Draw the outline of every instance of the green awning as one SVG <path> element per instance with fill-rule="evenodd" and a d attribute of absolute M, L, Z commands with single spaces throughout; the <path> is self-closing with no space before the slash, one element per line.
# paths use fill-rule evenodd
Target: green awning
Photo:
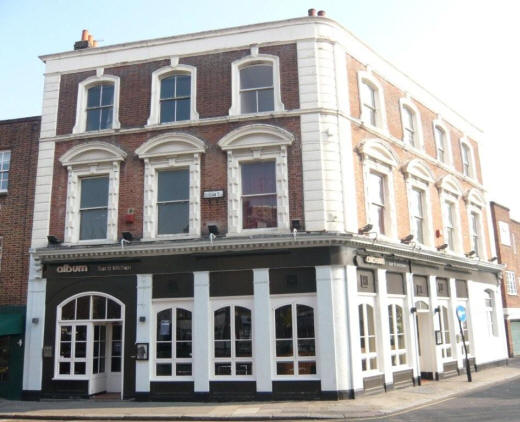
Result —
<path fill-rule="evenodd" d="M 0 336 L 11 335 L 16 334 L 20 334 L 24 333 L 25 319 L 24 314 L 20 313 L 0 313 Z"/>

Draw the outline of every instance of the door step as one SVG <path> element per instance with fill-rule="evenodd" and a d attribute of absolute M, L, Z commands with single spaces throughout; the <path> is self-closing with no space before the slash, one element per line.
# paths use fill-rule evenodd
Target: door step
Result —
<path fill-rule="evenodd" d="M 111 401 L 120 400 L 121 398 L 121 394 L 119 393 L 101 393 L 93 395 L 89 398 L 92 400 L 97 400 L 104 401 L 102 400 Z"/>

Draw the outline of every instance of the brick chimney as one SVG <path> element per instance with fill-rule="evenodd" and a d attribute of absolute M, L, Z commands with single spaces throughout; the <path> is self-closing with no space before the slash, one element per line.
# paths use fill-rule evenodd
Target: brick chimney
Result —
<path fill-rule="evenodd" d="M 74 50 L 87 49 L 85 48 L 97 47 L 97 41 L 93 39 L 93 37 L 89 32 L 88 30 L 84 29 L 82 32 L 81 40 L 74 43 Z"/>

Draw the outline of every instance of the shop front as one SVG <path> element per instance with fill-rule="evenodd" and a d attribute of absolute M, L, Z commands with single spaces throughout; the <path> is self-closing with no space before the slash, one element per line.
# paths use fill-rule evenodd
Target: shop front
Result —
<path fill-rule="evenodd" d="M 19 399 L 22 391 L 22 382 L 24 347 L 25 317 L 25 306 L 2 306 L 0 309 L 0 397 L 11 399 Z"/>

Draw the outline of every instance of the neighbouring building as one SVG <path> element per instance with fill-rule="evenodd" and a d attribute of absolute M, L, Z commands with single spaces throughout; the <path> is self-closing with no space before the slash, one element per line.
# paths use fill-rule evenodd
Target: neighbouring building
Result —
<path fill-rule="evenodd" d="M 25 322 L 25 306 L 27 295 L 27 285 L 34 199 L 34 194 L 40 126 L 40 116 L 0 121 L 0 397 L 16 399 L 21 397 L 23 366 Z"/>
<path fill-rule="evenodd" d="M 491 212 L 495 237 L 497 256 L 499 263 L 505 265 L 503 273 L 502 288 L 503 307 L 509 355 L 511 357 L 520 355 L 520 299 L 518 295 L 518 279 L 520 275 L 520 255 L 517 249 L 517 241 L 520 240 L 520 222 L 516 221 L 510 217 L 510 210 L 504 206 L 491 201 Z"/>
<path fill-rule="evenodd" d="M 488 261 L 495 253 L 488 204 L 482 182 L 479 157 L 481 131 L 375 53 L 334 20 L 312 11 L 306 17 L 96 48 L 86 32 L 73 51 L 41 56 L 46 66 L 28 296 L 24 398 L 85 396 L 109 391 L 141 400 L 217 400 L 314 398 L 345 398 L 453 375 L 463 368 L 463 349 L 455 308 L 464 305 L 469 318 L 462 328 L 476 369 L 506 361 L 507 354 L 499 279 L 501 266 Z"/>

